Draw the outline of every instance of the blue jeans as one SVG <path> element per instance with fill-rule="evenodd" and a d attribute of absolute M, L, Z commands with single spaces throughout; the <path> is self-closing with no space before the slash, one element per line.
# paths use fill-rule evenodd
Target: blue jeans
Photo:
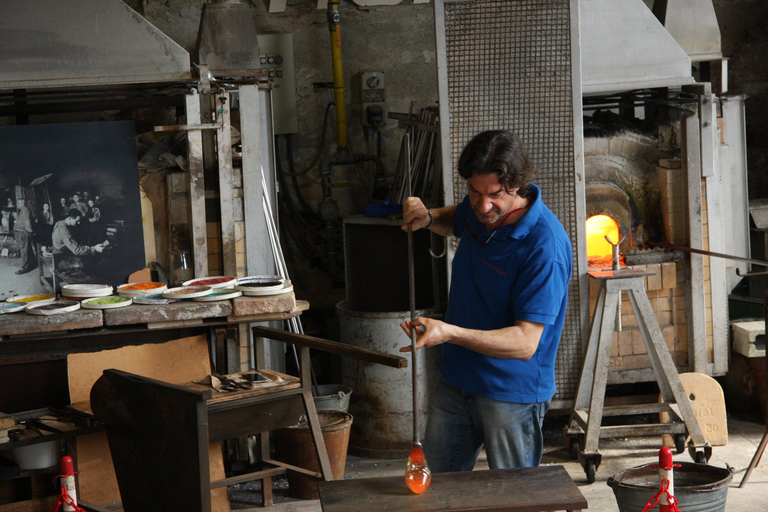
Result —
<path fill-rule="evenodd" d="M 490 469 L 500 469 L 538 466 L 541 462 L 543 451 L 543 440 L 542 423 L 551 401 L 523 404 L 494 400 L 450 385 L 438 374 L 430 405 L 427 427 L 423 446 L 429 467 L 433 473 L 456 471 L 472 471 L 481 449 L 485 448 Z"/>

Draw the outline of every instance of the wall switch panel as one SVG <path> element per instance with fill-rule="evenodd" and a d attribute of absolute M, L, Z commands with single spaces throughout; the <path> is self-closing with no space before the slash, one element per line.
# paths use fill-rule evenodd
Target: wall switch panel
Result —
<path fill-rule="evenodd" d="M 256 34 L 260 53 L 260 65 L 264 77 L 268 78 L 272 85 L 272 102 L 275 134 L 298 133 L 296 89 L 293 37 L 291 33 L 280 33 L 278 34 Z"/>
<path fill-rule="evenodd" d="M 361 110 L 362 122 L 364 126 L 384 126 L 386 117 L 386 101 L 385 76 L 383 72 L 379 71 L 367 71 L 361 73 Z"/>

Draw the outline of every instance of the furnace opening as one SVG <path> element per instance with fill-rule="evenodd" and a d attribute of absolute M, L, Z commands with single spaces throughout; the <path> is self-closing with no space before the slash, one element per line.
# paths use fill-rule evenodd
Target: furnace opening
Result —
<path fill-rule="evenodd" d="M 586 222 L 587 250 L 588 264 L 591 266 L 601 266 L 605 265 L 610 266 L 612 262 L 613 247 L 606 239 L 606 235 L 615 245 L 620 239 L 618 222 L 608 215 L 599 214 L 589 217 Z"/>

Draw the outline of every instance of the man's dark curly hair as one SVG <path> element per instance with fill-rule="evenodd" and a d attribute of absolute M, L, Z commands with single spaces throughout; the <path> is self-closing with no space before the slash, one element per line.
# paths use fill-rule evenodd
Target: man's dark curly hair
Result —
<path fill-rule="evenodd" d="M 475 175 L 497 174 L 501 182 L 507 191 L 517 188 L 517 195 L 524 198 L 529 197 L 530 193 L 530 183 L 536 173 L 536 169 L 521 140 L 511 132 L 507 130 L 489 130 L 478 134 L 465 146 L 459 158 L 458 167 L 459 174 L 466 180 Z"/>

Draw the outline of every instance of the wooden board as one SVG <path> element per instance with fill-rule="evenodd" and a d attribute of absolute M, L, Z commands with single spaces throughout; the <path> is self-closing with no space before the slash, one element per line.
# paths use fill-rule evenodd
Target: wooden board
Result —
<path fill-rule="evenodd" d="M 23 312 L 5 315 L 0 318 L 0 336 L 13 335 L 28 335 L 33 334 L 37 336 L 43 333 L 51 333 L 79 329 L 94 328 L 103 326 L 102 310 L 91 310 L 81 309 L 73 312 L 55 315 L 43 316 L 34 316 Z"/>
<path fill-rule="evenodd" d="M 424 511 L 466 512 L 499 511 L 514 512 L 532 512 L 587 509 L 588 503 L 563 467 L 558 465 L 531 468 L 443 473 L 433 475 L 430 487 L 422 495 L 415 495 L 406 487 L 403 476 L 330 481 L 317 483 L 323 512 L 377 512 L 381 511 L 420 512 Z"/>
<path fill-rule="evenodd" d="M 67 358 L 70 398 L 70 402 L 87 402 L 90 398 L 90 389 L 106 369 L 114 368 L 175 384 L 199 380 L 211 373 L 207 336 L 200 335 L 157 344 L 145 344 L 92 353 L 69 354 Z M 81 496 L 89 502 L 100 504 L 121 501 L 106 436 L 102 434 L 78 437 L 78 469 L 82 471 L 78 480 Z M 211 481 L 225 478 L 221 443 L 211 443 L 210 450 Z M 211 490 L 214 511 L 230 510 L 226 487 Z M 87 443 L 81 453 L 80 442 Z M 101 435 L 100 439 L 83 439 Z"/>
<path fill-rule="evenodd" d="M 258 315 L 268 313 L 276 313 L 292 311 L 296 306 L 295 292 L 291 292 L 274 295 L 264 296 L 243 296 L 233 299 L 234 308 L 233 317 Z"/>
<path fill-rule="evenodd" d="M 192 320 L 199 321 L 204 318 L 225 317 L 232 314 L 232 305 L 230 301 L 209 302 L 180 301 L 175 303 L 160 305 L 135 305 L 103 311 L 104 315 L 104 325 L 111 326 L 139 324 L 147 324 L 176 322 Z"/>
<path fill-rule="evenodd" d="M 691 372 L 679 374 L 683 388 L 690 401 L 695 416 L 705 438 L 711 446 L 725 446 L 728 441 L 727 416 L 723 390 L 720 385 L 714 378 L 702 373 Z M 673 447 L 675 446 L 672 436 L 663 434 L 662 438 L 664 446 Z M 667 413 L 660 413 L 660 419 L 663 423 L 669 421 Z"/>

